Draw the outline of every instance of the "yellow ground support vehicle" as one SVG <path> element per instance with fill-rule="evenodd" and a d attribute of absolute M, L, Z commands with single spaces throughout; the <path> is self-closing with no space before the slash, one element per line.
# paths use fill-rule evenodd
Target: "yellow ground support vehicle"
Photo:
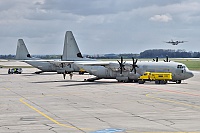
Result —
<path fill-rule="evenodd" d="M 85 73 L 86 72 L 82 67 L 79 71 L 80 76 L 81 75 Z"/>
<path fill-rule="evenodd" d="M 172 80 L 172 73 L 165 72 L 167 73 L 161 72 L 146 72 L 141 76 L 140 77 L 138 80 L 139 85 L 140 84 L 144 84 L 146 80 L 147 81 L 155 81 L 155 84 L 166 84 L 168 80 L 169 81 Z"/>

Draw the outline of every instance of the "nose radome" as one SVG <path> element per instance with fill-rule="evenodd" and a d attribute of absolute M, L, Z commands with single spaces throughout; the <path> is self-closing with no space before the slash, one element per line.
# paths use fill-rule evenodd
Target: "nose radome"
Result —
<path fill-rule="evenodd" d="M 187 72 L 188 74 L 188 78 L 190 78 L 194 76 L 195 75 L 191 72 Z"/>

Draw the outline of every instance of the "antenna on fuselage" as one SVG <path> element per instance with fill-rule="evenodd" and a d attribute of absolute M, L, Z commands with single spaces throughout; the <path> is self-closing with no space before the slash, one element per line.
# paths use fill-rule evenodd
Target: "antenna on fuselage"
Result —
<path fill-rule="evenodd" d="M 168 55 L 166 55 L 166 60 L 163 61 L 165 62 L 170 62 Z"/>

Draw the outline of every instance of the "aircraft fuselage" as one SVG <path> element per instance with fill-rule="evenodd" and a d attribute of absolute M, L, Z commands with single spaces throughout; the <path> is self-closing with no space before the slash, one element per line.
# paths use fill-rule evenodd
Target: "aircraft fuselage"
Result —
<path fill-rule="evenodd" d="M 65 63 L 59 63 L 59 65 L 46 61 L 39 61 L 29 60 L 31 61 L 27 60 L 29 61 L 24 61 L 34 67 L 38 68 L 39 69 L 43 72 L 53 72 L 64 73 L 66 71 L 68 72 L 79 71 L 79 68 L 75 66 L 73 65 L 75 64 Z"/>
<path fill-rule="evenodd" d="M 96 76 L 99 78 L 108 78 L 115 79 L 118 77 L 126 77 L 130 80 L 135 80 L 139 78 L 143 73 L 147 71 L 152 72 L 171 72 L 172 74 L 172 81 L 178 81 L 187 79 L 193 77 L 193 74 L 184 64 L 176 62 L 138 62 L 137 64 L 138 68 L 136 68 L 137 72 L 136 75 L 134 72 L 130 72 L 131 68 L 131 65 L 128 66 L 128 65 L 125 66 L 125 70 L 123 70 L 122 74 L 120 74 L 119 65 L 120 64 L 115 63 L 115 67 L 114 64 L 113 64 L 108 67 L 100 66 L 84 66 L 83 64 L 83 68 L 91 74 Z"/>

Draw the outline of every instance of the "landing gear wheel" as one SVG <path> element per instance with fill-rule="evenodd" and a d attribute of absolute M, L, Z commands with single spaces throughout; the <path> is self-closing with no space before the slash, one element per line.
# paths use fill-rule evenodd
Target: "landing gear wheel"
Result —
<path fill-rule="evenodd" d="M 133 80 L 134 83 L 138 83 L 138 80 Z"/>
<path fill-rule="evenodd" d="M 181 84 L 181 80 L 177 80 L 176 82 L 177 84 Z"/>

